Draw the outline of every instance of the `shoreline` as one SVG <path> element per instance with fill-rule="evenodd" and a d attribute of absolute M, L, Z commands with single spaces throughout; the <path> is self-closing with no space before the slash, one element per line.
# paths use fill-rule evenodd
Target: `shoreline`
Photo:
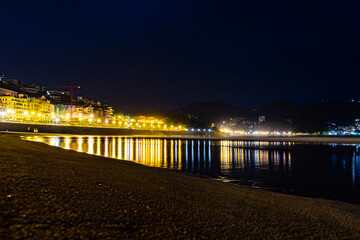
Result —
<path fill-rule="evenodd" d="M 257 239 L 261 238 L 298 239 L 311 237 L 320 239 L 335 238 L 360 238 L 360 206 L 342 202 L 283 194 L 241 185 L 224 183 L 214 179 L 203 178 L 165 169 L 148 167 L 130 162 L 100 157 L 21 140 L 19 135 L 7 134 L 0 134 L 0 149 L 1 185 L 0 214 L 1 235 L 8 238 L 26 237 L 35 238 L 99 238 L 192 238 L 226 239 L 243 238 Z"/>
<path fill-rule="evenodd" d="M 70 126 L 66 125 L 46 124 L 20 123 L 0 122 L 0 130 L 5 131 L 35 133 L 42 133 L 65 134 L 92 135 L 152 135 L 160 135 L 164 136 L 169 135 L 183 135 L 206 136 L 221 136 L 222 134 L 218 132 L 208 131 L 189 131 L 170 130 L 148 129 L 140 129 L 126 128 L 110 127 L 90 126 L 92 127 L 84 126 Z"/>
<path fill-rule="evenodd" d="M 130 129 L 105 127 L 107 128 L 91 127 L 63 126 L 19 123 L 10 123 L 0 122 L 0 133 L 30 134 L 32 135 L 37 134 L 41 135 L 64 136 L 62 135 L 71 136 L 83 135 L 100 136 L 113 136 L 136 137 L 150 138 L 173 139 L 183 139 L 216 140 L 253 141 L 264 141 L 287 142 L 312 143 L 345 143 L 360 144 L 360 136 L 327 136 L 307 135 L 285 136 L 228 136 L 218 132 L 200 132 L 174 131 Z M 39 131 L 34 132 L 35 128 Z"/>
<path fill-rule="evenodd" d="M 171 139 L 196 140 L 202 140 L 225 141 L 260 141 L 283 142 L 308 143 L 327 143 L 350 144 L 360 144 L 360 137 L 356 136 L 249 136 L 215 137 L 211 137 L 184 135 L 170 135 L 166 136 L 162 135 L 152 135 L 148 134 L 144 135 L 132 134 L 127 135 L 127 134 L 114 135 L 106 134 L 77 134 L 55 133 L 44 133 L 46 132 L 38 133 L 27 132 L 5 131 L 0 131 L 0 134 L 29 135 L 68 136 L 112 136 L 123 137 L 146 138 Z"/>

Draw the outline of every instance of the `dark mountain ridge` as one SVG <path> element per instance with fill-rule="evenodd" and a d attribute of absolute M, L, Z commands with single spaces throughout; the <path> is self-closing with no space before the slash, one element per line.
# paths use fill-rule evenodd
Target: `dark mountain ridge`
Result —
<path fill-rule="evenodd" d="M 180 113 L 193 115 L 201 117 L 208 120 L 212 120 L 224 117 L 239 117 L 250 118 L 256 115 L 252 109 L 243 107 L 239 107 L 218 102 L 202 102 L 198 101 L 200 102 L 195 102 L 185 107 L 176 110 Z"/>
<path fill-rule="evenodd" d="M 265 116 L 265 122 L 269 123 L 272 122 L 283 123 L 287 126 L 291 126 L 292 129 L 298 131 L 318 131 L 327 130 L 327 126 L 332 123 L 339 125 L 346 125 L 353 124 L 356 119 L 360 119 L 360 102 L 320 102 L 312 104 L 298 105 L 295 102 L 286 100 L 278 100 L 261 106 L 257 109 L 239 107 L 217 102 L 196 102 L 175 111 L 181 114 L 188 115 L 195 117 L 201 118 L 207 121 L 214 122 L 223 119 L 224 120 L 235 117 L 240 117 L 250 121 L 258 121 L 259 116 Z"/>

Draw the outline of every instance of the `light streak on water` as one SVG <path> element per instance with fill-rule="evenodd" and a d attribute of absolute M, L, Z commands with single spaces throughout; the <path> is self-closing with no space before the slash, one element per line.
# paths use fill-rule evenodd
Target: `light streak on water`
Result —
<path fill-rule="evenodd" d="M 87 153 L 90 154 L 94 154 L 94 139 L 93 137 L 89 137 L 88 140 L 88 149 Z"/>

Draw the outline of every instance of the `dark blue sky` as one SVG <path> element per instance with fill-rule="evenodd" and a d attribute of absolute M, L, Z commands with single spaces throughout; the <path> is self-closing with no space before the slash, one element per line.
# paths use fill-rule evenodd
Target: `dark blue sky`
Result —
<path fill-rule="evenodd" d="M 127 110 L 137 110 L 180 107 L 195 101 L 219 101 L 239 106 L 257 106 L 278 99 L 290 99 L 300 104 L 319 101 L 323 99 L 345 101 L 360 97 L 360 12 L 359 1 L 219 1 L 139 0 L 115 1 L 15 1 L 0 2 L 0 72 L 6 76 L 20 79 L 26 82 L 35 82 L 48 86 L 66 84 L 72 82 L 82 86 L 81 93 L 90 98 L 106 99 L 111 105 Z"/>

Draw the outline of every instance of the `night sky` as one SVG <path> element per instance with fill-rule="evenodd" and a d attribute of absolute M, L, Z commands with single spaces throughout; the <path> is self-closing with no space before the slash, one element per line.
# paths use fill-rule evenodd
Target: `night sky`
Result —
<path fill-rule="evenodd" d="M 359 1 L 221 1 L 138 0 L 116 1 L 18 1 L 1 1 L 0 26 L 0 73 L 27 82 L 34 82 L 48 86 L 75 83 L 83 88 L 77 91 L 87 97 L 106 100 L 118 110 L 141 111 L 182 107 L 194 101 L 218 101 L 239 106 L 255 107 L 277 99 L 289 99 L 301 104 L 325 100 L 347 101 L 360 98 L 360 5 Z"/>

